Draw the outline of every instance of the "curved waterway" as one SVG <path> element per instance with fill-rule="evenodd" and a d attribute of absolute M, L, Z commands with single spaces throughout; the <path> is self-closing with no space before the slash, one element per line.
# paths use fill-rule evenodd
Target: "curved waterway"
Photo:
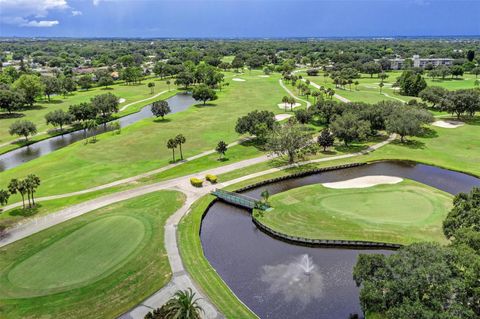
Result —
<path fill-rule="evenodd" d="M 1 155 L 0 156 L 0 172 L 17 166 L 47 154 L 76 142 L 85 138 L 83 130 L 79 130 L 42 140 L 31 145 L 19 148 Z M 186 109 L 197 102 L 188 94 L 182 94 L 180 93 L 168 99 L 167 100 L 172 112 L 170 113 L 177 113 Z M 147 105 L 138 112 L 122 117 L 117 120 L 120 124 L 122 128 L 146 118 L 152 117 L 151 109 L 151 105 Z M 100 125 L 97 134 L 102 133 L 108 130 L 108 126 Z"/>
<path fill-rule="evenodd" d="M 200 233 L 204 254 L 211 264 L 240 300 L 244 303 L 261 318 L 348 319 L 351 313 L 363 317 L 359 302 L 359 291 L 352 278 L 352 270 L 360 253 L 373 253 L 392 254 L 387 250 L 370 250 L 339 248 L 317 248 L 300 246 L 277 240 L 267 235 L 255 227 L 248 210 L 217 201 L 209 209 L 203 219 Z M 332 171 L 277 182 L 246 191 L 244 194 L 258 198 L 263 190 L 267 188 L 271 195 L 298 187 L 318 183 L 333 182 L 370 175 L 388 175 L 411 179 L 453 194 L 470 191 L 473 186 L 480 186 L 480 179 L 472 176 L 431 166 L 406 162 L 389 161 L 375 163 L 363 166 Z"/>

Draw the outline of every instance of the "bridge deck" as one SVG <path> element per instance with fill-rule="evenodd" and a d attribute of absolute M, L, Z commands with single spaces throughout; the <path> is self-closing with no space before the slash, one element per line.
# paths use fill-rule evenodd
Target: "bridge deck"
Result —
<path fill-rule="evenodd" d="M 218 189 L 217 189 L 211 193 L 218 198 L 226 202 L 241 206 L 250 209 L 258 208 L 264 210 L 269 208 L 269 206 L 262 202 L 251 197 L 241 194 Z"/>

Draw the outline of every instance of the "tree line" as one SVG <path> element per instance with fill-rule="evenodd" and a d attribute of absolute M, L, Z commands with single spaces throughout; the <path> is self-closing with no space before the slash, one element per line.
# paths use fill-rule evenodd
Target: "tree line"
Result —
<path fill-rule="evenodd" d="M 446 238 L 450 240 L 449 245 L 441 245 L 434 243 L 415 243 L 400 249 L 397 253 L 387 256 L 379 254 L 363 254 L 359 255 L 353 274 L 354 279 L 361 288 L 360 295 L 360 300 L 363 311 L 370 314 L 377 313 L 388 319 L 408 318 L 471 319 L 480 317 L 480 188 L 473 188 L 470 193 L 461 193 L 455 196 L 452 209 L 448 214 L 443 223 L 443 231 Z"/>

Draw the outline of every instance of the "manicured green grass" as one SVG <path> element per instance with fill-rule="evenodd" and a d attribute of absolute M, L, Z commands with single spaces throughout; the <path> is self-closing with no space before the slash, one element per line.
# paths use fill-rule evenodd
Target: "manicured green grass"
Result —
<path fill-rule="evenodd" d="M 184 194 L 172 191 L 163 191 L 145 195 L 108 206 L 63 223 L 9 245 L 0 249 L 0 318 L 98 318 L 115 317 L 134 306 L 166 284 L 171 276 L 171 272 L 163 243 L 164 235 L 164 224 L 167 218 L 183 204 Z"/>
<path fill-rule="evenodd" d="M 384 86 L 381 93 L 379 87 L 380 80 L 375 74 L 373 78 L 370 75 L 362 74 L 361 77 L 354 80 L 359 82 L 358 87 L 353 84 L 351 86 L 346 85 L 346 89 L 336 88 L 331 77 L 324 77 L 322 72 L 317 76 L 309 76 L 305 73 L 298 73 L 306 79 L 308 79 L 313 82 L 326 88 L 333 88 L 337 94 L 350 100 L 350 101 L 357 102 L 376 103 L 384 100 L 397 101 L 402 101 L 407 102 L 415 97 L 403 96 L 392 89 L 392 85 L 396 80 L 398 76 L 400 76 L 401 72 L 391 71 L 393 72 L 388 72 L 389 76 L 384 82 Z"/>
<path fill-rule="evenodd" d="M 452 205 L 452 196 L 438 190 L 419 183 L 408 180 L 394 185 L 381 185 L 365 188 L 331 189 L 318 184 L 301 187 L 277 194 L 271 197 L 270 202 L 273 210 L 264 212 L 256 211 L 257 220 L 276 231 L 292 236 L 317 239 L 357 240 L 405 244 L 421 241 L 429 241 L 446 242 L 442 232 L 442 222 Z"/>
<path fill-rule="evenodd" d="M 476 88 L 475 83 L 475 79 L 476 81 L 475 75 L 466 73 L 462 78 L 453 78 L 449 77 L 445 79 L 437 79 L 433 80 L 429 77 L 425 77 L 427 82 L 428 86 L 438 86 L 443 87 L 449 90 L 468 89 Z"/>
<path fill-rule="evenodd" d="M 152 119 L 145 119 L 123 129 L 121 135 L 103 134 L 98 137 L 97 143 L 86 145 L 83 141 L 75 143 L 57 151 L 7 171 L 0 173 L 0 188 L 4 188 L 11 178 L 24 176 L 30 173 L 37 174 L 42 180 L 42 185 L 39 189 L 38 196 L 79 190 L 131 176 L 169 164 L 172 152 L 164 146 L 168 139 L 182 133 L 188 141 L 183 145 L 184 155 L 188 157 L 214 148 L 220 140 L 232 142 L 239 137 L 234 128 L 238 117 L 256 109 L 270 110 L 276 113 L 282 113 L 277 106 L 285 92 L 278 84 L 278 74 L 265 79 L 258 77 L 259 72 L 252 71 L 252 75 L 241 75 L 248 81 L 242 82 L 235 82 L 218 93 L 219 99 L 210 105 L 204 106 L 200 105 L 191 107 L 186 111 L 167 116 L 165 121 L 156 121 Z"/>
<path fill-rule="evenodd" d="M 190 275 L 219 310 L 226 318 L 240 318 L 244 319 L 251 318 L 258 318 L 246 306 L 241 303 L 212 267 L 204 255 L 199 235 L 202 216 L 204 212 L 212 201 L 214 200 L 214 196 L 209 195 L 203 197 L 193 204 L 190 213 L 183 218 L 180 223 L 178 229 L 179 248 L 183 263 L 186 269 Z"/>
<path fill-rule="evenodd" d="M 49 136 L 46 131 L 54 128 L 47 125 L 44 118 L 45 114 L 58 109 L 67 110 L 70 105 L 76 104 L 89 101 L 94 96 L 106 93 L 110 93 L 114 94 L 119 98 L 124 98 L 125 102 L 121 103 L 120 107 L 142 99 L 146 99 L 152 96 L 150 89 L 146 86 L 148 82 L 155 82 L 155 91 L 153 95 L 169 89 L 164 80 L 152 78 L 144 81 L 140 84 L 136 85 L 116 84 L 111 86 L 107 89 L 103 88 L 93 88 L 87 91 L 82 90 L 74 92 L 64 98 L 62 95 L 52 97 L 51 103 L 43 99 L 35 104 L 34 108 L 16 112 L 23 115 L 21 118 L 0 118 L 0 144 L 15 140 L 19 136 L 12 136 L 8 134 L 9 126 L 18 119 L 23 119 L 31 121 L 37 125 L 37 129 L 39 133 L 45 132 L 40 134 L 37 138 L 43 137 L 44 138 Z M 143 106 L 152 101 L 147 101 L 142 103 L 138 103 L 130 106 L 124 112 L 120 112 L 119 116 L 139 110 Z M 1 152 L 14 148 L 15 144 L 5 148 L 0 148 Z"/>

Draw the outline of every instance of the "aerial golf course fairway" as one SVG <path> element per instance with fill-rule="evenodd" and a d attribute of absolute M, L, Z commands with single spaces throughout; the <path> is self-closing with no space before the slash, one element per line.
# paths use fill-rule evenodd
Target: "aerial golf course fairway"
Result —
<path fill-rule="evenodd" d="M 329 188 L 319 184 L 301 187 L 277 194 L 270 198 L 270 203 L 274 210 L 263 212 L 255 212 L 258 221 L 275 230 L 288 235 L 316 239 L 359 240 L 406 244 L 421 241 L 434 241 L 443 243 L 446 241 L 442 232 L 442 222 L 452 206 L 452 197 L 448 194 L 428 186 L 409 180 L 404 180 L 398 184 L 388 185 L 379 185 L 363 188 L 351 188 L 337 189 Z"/>
<path fill-rule="evenodd" d="M 0 318 L 73 318 L 98 318 L 115 317 L 128 310 L 159 289 L 170 280 L 171 272 L 163 242 L 164 234 L 164 225 L 167 218 L 182 205 L 184 198 L 183 194 L 172 191 L 162 191 L 141 196 L 105 207 L 50 228 L 0 249 Z"/>

